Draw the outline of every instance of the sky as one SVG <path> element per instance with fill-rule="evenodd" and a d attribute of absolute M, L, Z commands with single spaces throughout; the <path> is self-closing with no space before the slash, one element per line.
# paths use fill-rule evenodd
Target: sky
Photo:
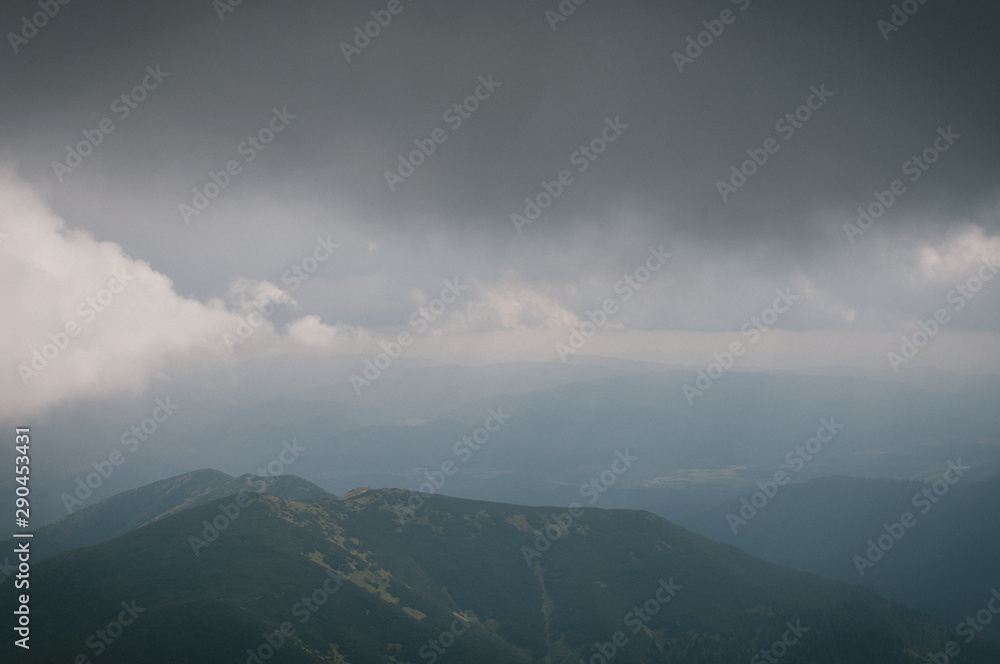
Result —
<path fill-rule="evenodd" d="M 34 416 L 90 399 L 139 394 L 158 378 L 287 355 L 345 358 L 343 384 L 354 386 L 378 352 L 474 367 L 503 362 L 560 362 L 587 355 L 634 359 L 704 369 L 741 343 L 736 370 L 880 371 L 893 376 L 918 367 L 972 374 L 1000 372 L 1000 222 L 997 7 L 981 1 L 891 3 L 745 0 L 704 3 L 510 1 L 289 2 L 51 3 L 6 1 L 0 14 L 0 262 L 0 418 Z"/>

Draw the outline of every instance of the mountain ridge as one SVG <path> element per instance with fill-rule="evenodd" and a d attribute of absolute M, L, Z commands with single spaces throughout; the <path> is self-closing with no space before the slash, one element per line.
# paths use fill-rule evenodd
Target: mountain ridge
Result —
<path fill-rule="evenodd" d="M 296 500 L 254 492 L 237 511 L 237 499 L 229 496 L 181 511 L 98 545 L 61 553 L 37 566 L 37 594 L 62 594 L 67 601 L 37 611 L 38 656 L 69 659 L 86 649 L 87 636 L 121 611 L 120 602 L 134 600 L 147 612 L 100 656 L 102 662 L 264 661 L 269 647 L 289 662 L 405 662 L 442 661 L 574 663 L 615 652 L 614 661 L 640 663 L 750 660 L 759 651 L 770 652 L 793 625 L 802 633 L 788 649 L 787 662 L 915 663 L 953 638 L 946 627 L 868 590 L 760 561 L 734 547 L 716 543 L 645 511 L 589 509 L 571 514 L 564 507 L 541 508 L 430 495 L 409 519 L 401 520 L 393 508 L 410 493 L 401 489 L 369 489 L 346 500 L 333 496 Z M 993 642 L 982 639 L 962 654 L 967 663 L 987 662 L 1000 653 Z M 191 538 L 205 539 L 208 547 L 192 551 Z M 524 548 L 543 549 L 527 559 Z"/>

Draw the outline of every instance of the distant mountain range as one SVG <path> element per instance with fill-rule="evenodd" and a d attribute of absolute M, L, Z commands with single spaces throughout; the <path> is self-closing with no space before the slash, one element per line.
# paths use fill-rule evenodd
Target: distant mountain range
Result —
<path fill-rule="evenodd" d="M 283 472 L 292 472 L 338 495 L 358 486 L 418 488 L 428 472 L 451 460 L 458 468 L 442 489 L 445 494 L 481 500 L 536 505 L 564 505 L 579 499 L 579 486 L 604 469 L 616 450 L 629 448 L 642 460 L 601 499 L 600 507 L 647 509 L 671 520 L 732 498 L 770 474 L 790 449 L 813 435 L 821 419 L 833 417 L 845 427 L 795 479 L 834 475 L 924 479 L 950 456 L 965 458 L 981 476 L 1000 475 L 1000 456 L 995 405 L 1000 399 L 1000 379 L 906 372 L 905 381 L 886 371 L 819 376 L 730 371 L 694 406 L 688 404 L 681 387 L 695 379 L 695 370 L 679 370 L 648 363 L 573 358 L 569 363 L 504 364 L 478 368 L 439 366 L 402 358 L 374 384 L 378 398 L 357 397 L 346 378 L 363 359 L 280 356 L 168 386 L 180 410 L 132 455 L 118 440 L 124 430 L 148 415 L 151 405 L 138 398 L 125 410 L 100 401 L 53 415 L 46 422 L 48 443 L 34 452 L 32 521 L 40 526 L 67 515 L 67 497 L 117 449 L 128 461 L 95 489 L 86 504 L 195 468 L 219 468 L 236 476 L 268 465 L 282 449 L 283 440 L 297 440 L 305 452 Z M 475 454 L 455 453 L 455 445 L 482 427 L 490 409 L 500 409 L 511 417 Z M 14 500 L 13 476 L 0 474 L 0 495 Z M 222 398 L 219 385 L 256 386 Z"/>
<path fill-rule="evenodd" d="M 234 478 L 212 471 L 199 471 L 141 488 L 90 507 L 35 535 L 40 552 L 99 537 L 108 541 L 63 552 L 32 567 L 32 650 L 17 661 L 66 662 L 348 662 L 352 664 L 418 662 L 626 662 L 787 662 L 916 663 L 943 649 L 949 640 L 961 643 L 962 663 L 1000 662 L 1000 646 L 984 637 L 967 644 L 944 625 L 866 589 L 782 568 L 692 533 L 644 511 L 529 507 L 433 496 L 411 511 L 403 508 L 411 494 L 401 490 L 359 490 L 339 499 L 297 478 L 283 477 L 265 493 L 252 490 L 254 478 Z M 203 497 L 226 486 L 237 492 L 204 503 Z M 90 525 L 105 524 L 100 534 L 81 535 Z M 8 638 L 1 648 L 6 662 L 14 649 Z M 10 597 L 13 578 L 0 585 Z"/>
<path fill-rule="evenodd" d="M 741 497 L 677 520 L 681 525 L 717 541 L 732 544 L 754 555 L 777 564 L 859 584 L 948 622 L 959 621 L 983 609 L 995 588 L 1000 590 L 1000 569 L 997 554 L 1000 549 L 1000 476 L 981 482 L 960 479 L 953 471 L 948 478 L 958 481 L 953 485 L 939 479 L 934 483 L 841 477 L 826 477 L 780 487 L 764 502 L 759 487 Z M 908 511 L 915 522 L 901 530 L 895 526 Z M 999 634 L 1000 620 L 993 620 L 986 630 Z M 751 499 L 762 507 L 747 506 Z"/>

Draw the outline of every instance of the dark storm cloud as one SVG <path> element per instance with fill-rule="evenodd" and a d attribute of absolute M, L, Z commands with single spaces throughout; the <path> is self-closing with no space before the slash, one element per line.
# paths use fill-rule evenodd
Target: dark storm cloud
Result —
<path fill-rule="evenodd" d="M 806 283 L 843 305 L 802 325 L 839 327 L 841 309 L 883 305 L 899 295 L 892 286 L 871 302 L 871 277 L 904 280 L 919 247 L 970 221 L 997 233 L 997 125 L 995 8 L 983 2 L 926 3 L 886 40 L 876 23 L 893 12 L 889 3 L 751 2 L 675 3 L 589 1 L 552 30 L 545 12 L 559 7 L 555 0 L 508 3 L 401 1 L 402 11 L 347 62 L 342 47 L 386 2 L 243 2 L 220 20 L 212 2 L 90 4 L 77 0 L 66 5 L 15 54 L 9 47 L 3 61 L 2 144 L 24 178 L 44 190 L 58 214 L 171 275 L 179 292 L 203 300 L 223 294 L 234 275 L 273 282 L 321 236 L 331 232 L 346 250 L 295 297 L 325 321 L 377 326 L 399 321 L 413 306 L 408 287 L 427 292 L 445 276 L 474 275 L 483 286 L 510 281 L 546 293 L 577 313 L 611 286 L 648 246 L 672 242 L 678 256 L 673 277 L 658 286 L 657 306 L 629 318 L 639 328 L 721 329 L 774 288 Z M 933 143 L 940 127 L 951 127 L 962 137 L 855 249 L 847 241 L 841 225 L 900 174 L 901 164 Z M 106 115 L 117 128 L 61 183 L 51 165 Z M 227 188 L 187 225 L 178 209 L 232 159 L 242 166 Z M 517 232 L 511 218 L 567 169 L 575 179 L 537 221 Z M 413 174 L 391 192 L 384 175 L 440 127 L 448 136 Z M 716 185 L 771 137 L 780 148 L 724 202 Z M 147 66 L 159 66 L 170 75 L 121 121 L 110 111 L 112 101 L 141 82 Z M 296 117 L 250 164 L 238 146 L 267 125 L 275 108 Z M 616 120 L 628 127 L 582 173 L 570 158 Z M 677 53 L 726 10 L 734 19 L 678 72 Z M 468 97 L 490 76 L 500 83 L 457 128 L 446 119 L 445 111 Z M 820 89 L 833 93 L 790 135 L 775 124 Z M 913 249 L 884 277 L 872 237 Z M 0 26 L 15 31 L 37 3 L 12 2 L 0 12 Z M 916 299 L 907 316 L 942 297 L 946 289 Z"/>
<path fill-rule="evenodd" d="M 810 239 L 803 220 L 820 203 L 849 206 L 886 178 L 941 125 L 952 125 L 969 139 L 962 156 L 922 194 L 960 211 L 995 183 L 997 139 L 994 51 L 986 47 L 996 9 L 973 2 L 926 5 L 886 42 L 875 23 L 892 11 L 879 3 L 721 2 L 664 8 L 661 3 L 586 2 L 553 33 L 543 13 L 558 3 L 402 2 L 403 11 L 348 65 L 340 48 L 382 3 L 266 3 L 245 1 L 219 21 L 210 2 L 68 4 L 17 54 L 5 54 L 5 77 L 17 94 L 5 96 L 4 115 L 21 130 L 6 138 L 24 150 L 29 139 L 38 152 L 23 168 L 42 179 L 65 142 L 106 112 L 107 102 L 141 77 L 144 65 L 160 63 L 172 76 L 95 159 L 114 177 L 140 169 L 152 182 L 196 184 L 194 176 L 213 167 L 278 104 L 299 114 L 297 131 L 275 148 L 281 153 L 247 176 L 310 183 L 319 197 L 325 184 L 361 200 L 371 219 L 401 225 L 415 214 L 500 235 L 512 209 L 563 168 L 572 150 L 598 133 L 606 116 L 622 115 L 629 132 L 545 218 L 549 227 L 587 223 L 586 213 L 635 199 L 663 214 L 671 211 L 691 232 L 740 236 L 789 232 Z M 810 86 L 826 84 L 835 96 L 732 201 L 722 204 L 714 183 L 775 131 L 774 122 L 806 101 Z M 442 112 L 474 91 L 477 76 L 491 73 L 504 84 L 407 183 L 391 196 L 381 174 L 443 122 Z M 680 74 L 671 55 L 727 8 L 736 19 Z M 9 3 L 0 20 L 12 27 L 37 4 Z"/>

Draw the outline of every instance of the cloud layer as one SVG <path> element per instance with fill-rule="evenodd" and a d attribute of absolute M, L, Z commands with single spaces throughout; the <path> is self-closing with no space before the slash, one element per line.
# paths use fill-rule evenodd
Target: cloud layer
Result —
<path fill-rule="evenodd" d="M 1000 280 L 982 281 L 1000 247 L 1000 134 L 995 118 L 1000 89 L 992 85 L 1000 49 L 992 31 L 1000 9 L 988 3 L 929 4 L 887 40 L 877 25 L 889 9 L 859 0 L 732 2 L 735 22 L 680 71 L 675 56 L 718 10 L 696 2 L 585 3 L 554 30 L 541 4 L 439 0 L 410 4 L 361 51 L 346 59 L 342 45 L 371 15 L 368 1 L 246 3 L 221 18 L 203 0 L 168 3 L 109 2 L 90 9 L 72 2 L 0 66 L 0 84 L 19 93 L 0 97 L 0 150 L 8 162 L 0 191 L 3 375 L 6 408 L 25 413 L 75 399 L 141 390 L 151 376 L 292 352 L 367 358 L 405 331 L 415 336 L 409 356 L 467 364 L 560 358 L 557 349 L 611 300 L 615 311 L 577 353 L 626 356 L 702 367 L 785 290 L 798 298 L 743 360 L 742 369 L 861 368 L 887 370 L 886 355 L 940 308 L 952 314 L 946 328 L 914 362 L 964 371 L 994 370 L 1000 322 Z M 17 25 L 38 3 L 20 0 L 0 6 L 0 25 Z M 67 172 L 55 165 L 97 134 L 102 138 Z M 646 281 L 641 272 L 651 249 L 672 256 Z M 447 279 L 461 284 L 460 296 L 435 313 Z M 401 157 L 413 170 L 390 189 L 385 173 L 400 172 Z M 878 206 L 861 234 L 844 227 Z M 538 216 L 518 233 L 512 214 Z M 723 198 L 720 181 L 737 187 Z M 185 219 L 182 206 L 203 208 Z"/>

